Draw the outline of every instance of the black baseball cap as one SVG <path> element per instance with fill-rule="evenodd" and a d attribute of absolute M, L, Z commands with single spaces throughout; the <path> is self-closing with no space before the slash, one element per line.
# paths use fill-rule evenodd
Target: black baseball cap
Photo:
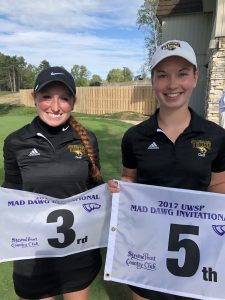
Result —
<path fill-rule="evenodd" d="M 50 67 L 40 72 L 36 79 L 34 86 L 34 92 L 38 92 L 46 85 L 52 82 L 58 81 L 64 83 L 69 90 L 70 90 L 74 97 L 75 93 L 76 95 L 76 90 L 74 78 L 72 76 L 68 71 L 61 67 L 55 66 L 54 67 Z"/>

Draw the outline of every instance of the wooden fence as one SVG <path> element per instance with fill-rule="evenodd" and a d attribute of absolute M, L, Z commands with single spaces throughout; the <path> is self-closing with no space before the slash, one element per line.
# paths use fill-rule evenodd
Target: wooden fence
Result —
<path fill-rule="evenodd" d="M 91 114 L 102 114 L 125 111 L 134 112 L 139 113 L 145 115 L 151 115 L 155 111 L 156 107 L 156 100 L 153 93 L 151 86 L 103 86 L 99 87 L 77 87 L 77 100 L 74 111 L 82 113 Z M 33 99 L 31 95 L 32 90 L 20 90 L 20 103 L 29 106 L 34 106 Z"/>

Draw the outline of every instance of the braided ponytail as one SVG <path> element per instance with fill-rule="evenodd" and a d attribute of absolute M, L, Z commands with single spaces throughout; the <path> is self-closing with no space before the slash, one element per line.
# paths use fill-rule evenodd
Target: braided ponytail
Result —
<path fill-rule="evenodd" d="M 91 171 L 92 179 L 96 182 L 98 181 L 102 178 L 101 175 L 100 171 L 96 165 L 93 148 L 91 144 L 90 145 L 90 141 L 86 131 L 82 125 L 72 116 L 71 115 L 68 121 L 71 126 L 78 134 L 81 139 L 82 142 L 86 152 L 88 159 L 91 164 Z"/>

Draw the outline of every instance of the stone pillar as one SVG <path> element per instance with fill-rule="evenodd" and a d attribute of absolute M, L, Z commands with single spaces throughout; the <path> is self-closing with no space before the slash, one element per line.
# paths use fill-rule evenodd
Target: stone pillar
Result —
<path fill-rule="evenodd" d="M 218 45 L 219 45 L 218 49 L 215 49 L 211 50 L 209 62 L 208 67 L 208 72 L 207 76 L 208 78 L 206 102 L 206 119 L 210 120 L 218 124 L 219 124 L 219 104 L 218 106 L 219 99 L 222 94 L 222 92 L 225 88 L 225 38 L 218 38 Z"/>

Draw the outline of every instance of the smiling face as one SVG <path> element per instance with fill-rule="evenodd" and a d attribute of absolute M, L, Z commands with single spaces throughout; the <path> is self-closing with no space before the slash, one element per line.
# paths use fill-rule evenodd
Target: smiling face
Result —
<path fill-rule="evenodd" d="M 175 109 L 182 107 L 188 107 L 190 97 L 193 91 L 196 86 L 198 78 L 198 71 L 195 70 L 193 65 L 186 60 L 180 57 L 176 56 L 172 56 L 165 59 L 158 63 L 153 70 L 152 83 L 153 87 L 156 97 L 159 102 L 160 108 Z"/>
<path fill-rule="evenodd" d="M 50 126 L 55 127 L 59 126 L 65 123 L 69 118 L 74 106 L 75 100 L 65 85 L 59 82 L 54 82 L 47 85 L 38 93 L 34 94 L 35 104 L 37 109 L 37 113 L 41 120 Z"/>

